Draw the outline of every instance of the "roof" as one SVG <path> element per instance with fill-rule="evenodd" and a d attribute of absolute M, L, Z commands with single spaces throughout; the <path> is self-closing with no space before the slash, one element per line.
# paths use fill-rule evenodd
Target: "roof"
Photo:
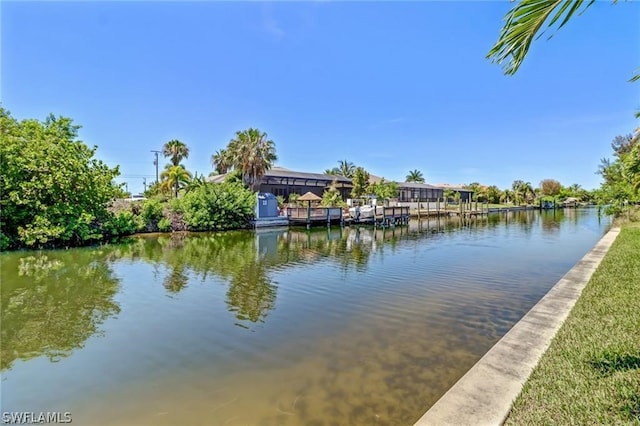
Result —
<path fill-rule="evenodd" d="M 206 178 L 207 181 L 213 183 L 222 183 L 226 177 L 228 175 L 226 174 L 220 174 L 218 175 L 210 176 Z"/>
<path fill-rule="evenodd" d="M 373 184 L 374 183 L 379 183 L 385 178 L 377 176 L 370 173 L 369 174 L 369 183 Z"/>
<path fill-rule="evenodd" d="M 264 177 L 281 178 L 303 179 L 310 180 L 321 180 L 330 182 L 335 180 L 340 183 L 347 183 L 352 184 L 350 179 L 340 175 L 331 175 L 320 173 L 311 173 L 294 171 L 280 167 L 273 167 L 265 173 Z"/>
<path fill-rule="evenodd" d="M 262 179 L 263 183 L 295 185 L 302 185 L 307 186 L 311 183 L 315 182 L 316 186 L 325 186 L 330 184 L 334 181 L 344 187 L 351 187 L 352 183 L 351 179 L 340 175 L 331 175 L 320 173 L 311 173 L 294 171 L 281 167 L 273 167 L 266 172 Z M 399 188 L 414 189 L 437 189 L 446 190 L 448 189 L 461 192 L 475 192 L 471 189 L 463 188 L 463 185 L 439 184 L 432 184 L 412 182 L 398 182 Z M 214 183 L 222 183 L 228 174 L 221 174 L 212 176 L 207 178 L 208 181 Z M 370 174 L 369 183 L 378 183 L 385 178 Z"/>
<path fill-rule="evenodd" d="M 263 181 L 275 180 L 282 184 L 286 183 L 290 185 L 305 185 L 310 181 L 321 182 L 325 185 L 329 184 L 334 181 L 347 185 L 351 185 L 351 179 L 338 175 L 330 175 L 319 173 L 311 173 L 294 171 L 281 167 L 274 167 L 266 171 L 262 179 Z M 226 174 L 220 174 L 207 178 L 208 181 L 214 183 L 219 183 L 224 181 Z"/>
<path fill-rule="evenodd" d="M 323 199 L 322 198 L 315 194 L 311 192 L 308 192 L 298 198 L 297 201 L 320 201 Z"/>
<path fill-rule="evenodd" d="M 435 187 L 442 189 L 447 190 L 447 189 L 452 190 L 464 192 L 474 192 L 474 190 L 468 188 L 464 188 L 464 185 L 461 184 L 455 185 L 444 183 L 440 183 L 438 184 L 434 184 Z"/>
<path fill-rule="evenodd" d="M 441 189 L 436 186 L 424 183 L 414 182 L 401 182 L 403 183 L 398 183 L 399 188 L 420 189 Z"/>
<path fill-rule="evenodd" d="M 413 182 L 397 182 L 399 189 L 436 189 L 445 190 L 449 189 L 461 192 L 474 192 L 473 190 L 462 187 L 465 185 L 438 184 L 432 184 Z M 369 176 L 369 183 L 380 183 L 385 178 L 374 175 L 370 173 Z"/>

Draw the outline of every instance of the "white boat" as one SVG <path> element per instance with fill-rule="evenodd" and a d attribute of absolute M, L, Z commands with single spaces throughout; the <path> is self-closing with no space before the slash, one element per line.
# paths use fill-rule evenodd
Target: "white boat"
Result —
<path fill-rule="evenodd" d="M 380 206 L 361 206 L 349 208 L 349 215 L 356 220 L 361 220 L 372 219 L 376 215 L 382 215 L 384 207 Z"/>

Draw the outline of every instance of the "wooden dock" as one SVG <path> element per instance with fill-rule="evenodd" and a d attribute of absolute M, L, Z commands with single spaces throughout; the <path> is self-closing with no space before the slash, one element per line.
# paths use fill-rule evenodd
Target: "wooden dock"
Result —
<path fill-rule="evenodd" d="M 489 214 L 488 204 L 485 208 L 483 203 L 473 202 L 469 203 L 462 203 L 453 206 L 442 208 L 438 202 L 435 209 L 429 209 L 429 203 L 424 203 L 428 206 L 425 210 L 419 203 L 420 208 L 414 208 L 410 210 L 411 217 L 420 219 L 423 217 L 427 218 L 434 217 L 450 217 L 454 216 L 461 217 L 475 217 Z"/>
<path fill-rule="evenodd" d="M 353 224 L 372 224 L 375 226 L 389 227 L 408 223 L 410 219 L 410 211 L 409 207 L 384 207 L 381 209 L 377 209 L 375 215 L 370 217 L 357 219 L 353 218 L 349 218 L 344 223 L 348 225 Z M 377 210 L 381 210 L 381 213 L 378 213 Z"/>
<path fill-rule="evenodd" d="M 329 225 L 338 223 L 343 224 L 344 222 L 342 207 L 290 207 L 287 210 L 287 216 L 290 225 L 304 225 L 308 228 L 315 225 Z"/>

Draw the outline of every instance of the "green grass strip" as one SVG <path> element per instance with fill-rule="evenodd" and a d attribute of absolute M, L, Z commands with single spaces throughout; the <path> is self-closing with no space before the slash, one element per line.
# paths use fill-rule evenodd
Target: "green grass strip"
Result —
<path fill-rule="evenodd" d="M 588 283 L 570 314 L 523 388 L 522 392 L 515 402 L 505 425 L 640 425 L 640 227 L 624 226 L 615 241 Z"/>

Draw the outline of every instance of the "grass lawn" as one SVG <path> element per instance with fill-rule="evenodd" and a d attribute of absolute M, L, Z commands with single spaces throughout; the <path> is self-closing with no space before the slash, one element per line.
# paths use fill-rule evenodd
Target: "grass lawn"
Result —
<path fill-rule="evenodd" d="M 570 314 L 530 377 L 516 401 L 505 424 L 512 425 L 597 425 L 603 424 L 640 425 L 640 225 L 623 225 L 621 232 L 587 285 Z"/>

